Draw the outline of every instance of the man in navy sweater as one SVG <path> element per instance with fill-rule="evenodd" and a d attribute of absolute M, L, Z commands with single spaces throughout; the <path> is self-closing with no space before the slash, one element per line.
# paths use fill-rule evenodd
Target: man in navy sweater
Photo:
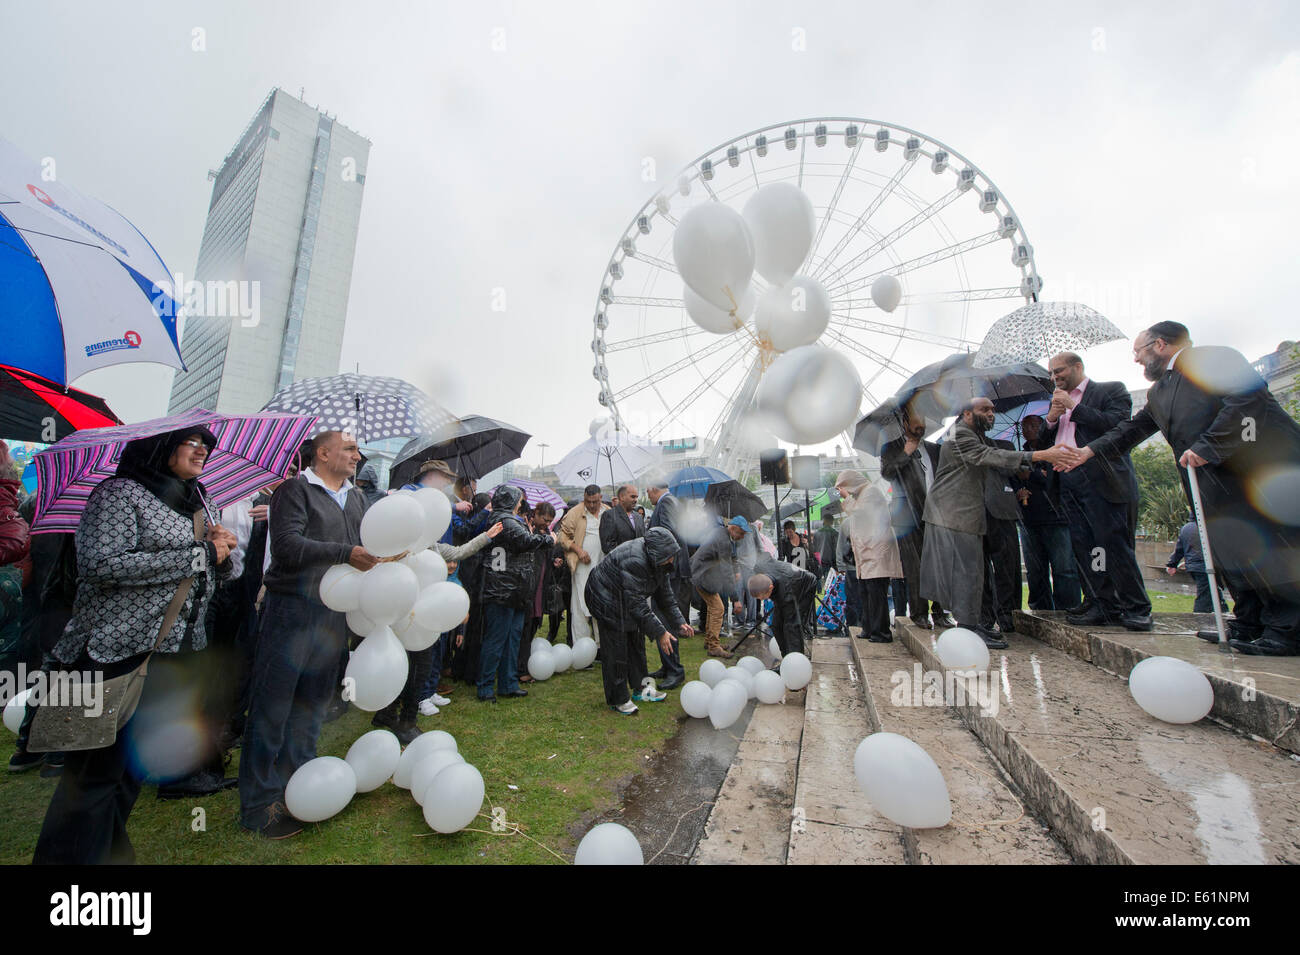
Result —
<path fill-rule="evenodd" d="M 270 508 L 271 563 L 263 578 L 266 594 L 250 689 L 250 704 L 241 757 L 239 781 L 241 825 L 270 839 L 286 838 L 301 831 L 301 824 L 288 815 L 283 792 L 294 770 L 316 756 L 316 745 L 327 704 L 334 693 L 339 659 L 347 643 L 346 615 L 327 609 L 319 598 L 320 579 L 331 566 L 346 562 L 363 572 L 377 564 L 377 558 L 360 545 L 360 523 L 369 502 L 350 480 L 360 459 L 355 438 L 343 432 L 324 432 L 313 439 L 314 463 L 299 476 L 281 484 L 272 497 Z"/>

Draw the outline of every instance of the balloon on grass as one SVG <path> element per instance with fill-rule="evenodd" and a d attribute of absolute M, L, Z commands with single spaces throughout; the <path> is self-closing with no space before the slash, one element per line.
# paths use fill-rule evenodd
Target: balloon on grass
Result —
<path fill-rule="evenodd" d="M 392 777 L 401 754 L 401 743 L 390 730 L 376 729 L 362 735 L 348 749 L 344 760 L 352 767 L 356 777 L 356 791 L 360 793 L 373 791 Z"/>
<path fill-rule="evenodd" d="M 418 805 L 424 805 L 424 798 L 429 786 L 439 772 L 451 765 L 465 762 L 464 757 L 452 749 L 437 749 L 418 762 L 412 772 L 410 790 Z"/>
<path fill-rule="evenodd" d="M 553 663 L 554 673 L 559 673 L 567 671 L 572 666 L 573 652 L 567 644 L 559 643 L 550 648 L 549 652 Z"/>
<path fill-rule="evenodd" d="M 527 665 L 529 675 L 538 682 L 548 680 L 555 672 L 555 660 L 551 649 L 534 652 L 530 655 Z"/>
<path fill-rule="evenodd" d="M 421 760 L 437 750 L 446 749 L 454 751 L 459 750 L 454 737 L 444 731 L 436 730 L 423 733 L 410 743 L 402 753 L 393 775 L 394 785 L 409 790 L 414 769 Z"/>
<path fill-rule="evenodd" d="M 690 716 L 694 718 L 703 718 L 709 716 L 709 704 L 713 689 L 707 684 L 697 679 L 686 683 L 682 688 L 679 697 L 682 708 Z"/>
<path fill-rule="evenodd" d="M 326 570 L 322 578 L 319 591 L 322 602 L 331 610 L 342 612 L 356 611 L 360 606 L 360 589 L 364 574 L 348 564 L 337 564 Z"/>
<path fill-rule="evenodd" d="M 415 572 L 398 561 L 378 564 L 362 575 L 360 594 L 360 609 L 364 615 L 379 625 L 387 626 L 396 622 L 411 611 L 421 593 Z"/>
<path fill-rule="evenodd" d="M 593 664 L 599 649 L 593 638 L 586 637 L 576 639 L 573 646 L 573 655 L 572 668 L 576 670 L 585 669 Z"/>
<path fill-rule="evenodd" d="M 552 645 L 545 637 L 538 636 L 531 639 L 530 654 L 540 652 L 550 652 Z"/>
<path fill-rule="evenodd" d="M 367 509 L 360 526 L 361 541 L 366 550 L 377 557 L 392 557 L 412 549 L 424 532 L 426 520 L 425 513 L 417 499 L 418 495 L 389 495 L 375 502 Z"/>
<path fill-rule="evenodd" d="M 755 695 L 759 702 L 766 704 L 777 704 L 783 702 L 786 690 L 783 679 L 777 672 L 766 669 L 754 676 L 754 685 Z"/>
<path fill-rule="evenodd" d="M 360 709 L 373 712 L 384 708 L 399 696 L 408 676 L 409 664 L 406 650 L 388 626 L 378 628 L 363 640 L 351 656 L 345 671 L 345 677 L 352 689 L 351 701 Z"/>
<path fill-rule="evenodd" d="M 290 814 L 300 821 L 310 823 L 323 821 L 335 815 L 345 808 L 357 791 L 357 777 L 351 765 L 345 760 L 330 756 L 314 758 L 298 768 L 290 778 L 285 789 L 285 803 Z"/>
<path fill-rule="evenodd" d="M 910 828 L 937 828 L 947 825 L 952 815 L 949 794 L 943 776 L 935 762 L 923 748 L 911 740 L 897 734 L 881 732 L 867 737 L 858 745 L 853 762 L 855 775 L 862 789 L 876 810 L 891 821 Z"/>
<path fill-rule="evenodd" d="M 724 681 L 729 680 L 739 683 L 744 688 L 747 698 L 754 698 L 755 694 L 753 675 L 749 670 L 738 666 L 728 667 L 724 676 Z"/>
<path fill-rule="evenodd" d="M 780 669 L 780 673 L 787 689 L 794 691 L 802 689 L 811 681 L 812 667 L 810 660 L 803 653 L 793 652 L 783 658 Z"/>
<path fill-rule="evenodd" d="M 469 825 L 480 812 L 485 794 L 485 786 L 481 775 L 475 767 L 467 763 L 461 763 L 448 766 L 437 773 L 423 795 L 423 808 L 425 821 L 434 830 L 441 833 L 457 832 Z"/>
<path fill-rule="evenodd" d="M 742 713 L 748 701 L 748 695 L 744 685 L 733 679 L 723 679 L 712 689 L 708 706 L 708 716 L 715 729 L 723 729 L 735 723 Z"/>
<path fill-rule="evenodd" d="M 1204 673 L 1192 664 L 1174 657 L 1156 656 L 1141 661 L 1130 671 L 1129 688 L 1134 699 L 1144 711 L 1162 721 L 1175 724 L 1195 723 L 1210 713 L 1214 702 L 1213 688 Z"/>
<path fill-rule="evenodd" d="M 616 823 L 602 823 L 592 828 L 579 843 L 574 860 L 574 865 L 644 865 L 643 853 L 635 836 L 625 827 Z"/>

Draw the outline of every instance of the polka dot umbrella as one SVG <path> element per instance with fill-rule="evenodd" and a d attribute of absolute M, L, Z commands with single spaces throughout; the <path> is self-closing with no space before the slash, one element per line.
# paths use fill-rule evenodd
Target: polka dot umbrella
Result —
<path fill-rule="evenodd" d="M 364 444 L 392 437 L 405 437 L 439 430 L 452 423 L 456 418 L 417 387 L 399 378 L 349 374 L 299 380 L 275 395 L 262 411 L 268 413 L 315 415 L 317 419 L 312 435 L 327 431 L 347 431 Z"/>

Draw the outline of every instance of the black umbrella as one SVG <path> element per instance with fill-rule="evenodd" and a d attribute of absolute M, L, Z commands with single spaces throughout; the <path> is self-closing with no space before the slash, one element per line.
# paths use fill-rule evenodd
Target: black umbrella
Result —
<path fill-rule="evenodd" d="M 903 436 L 902 406 L 896 396 L 890 396 L 878 407 L 859 420 L 855 428 L 853 443 L 854 447 L 867 453 L 878 457 L 884 444 Z"/>
<path fill-rule="evenodd" d="M 423 434 L 409 441 L 399 452 L 390 471 L 389 487 L 399 487 L 413 481 L 421 464 L 430 460 L 444 460 L 454 472 L 463 477 L 479 478 L 502 465 L 519 458 L 531 435 L 501 421 L 477 415 L 471 415 L 456 420 L 432 433 Z"/>
<path fill-rule="evenodd" d="M 719 514 L 727 518 L 741 515 L 751 522 L 761 519 L 768 510 L 767 505 L 754 493 L 735 480 L 730 480 L 709 485 L 704 498 L 706 506 L 711 506 Z"/>
<path fill-rule="evenodd" d="M 1033 400 L 1050 397 L 1053 387 L 1049 372 L 1036 363 L 1021 363 L 985 368 L 974 367 L 972 354 L 958 353 L 923 368 L 904 383 L 895 396 L 900 407 L 910 404 L 915 413 L 922 415 L 930 422 L 941 422 L 944 418 L 957 414 L 962 405 L 976 397 L 989 397 L 997 411 L 1006 411 Z"/>

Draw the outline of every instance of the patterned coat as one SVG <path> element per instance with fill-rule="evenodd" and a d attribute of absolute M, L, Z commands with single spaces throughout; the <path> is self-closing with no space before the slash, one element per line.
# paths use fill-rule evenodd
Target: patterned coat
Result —
<path fill-rule="evenodd" d="M 196 650 L 207 646 L 203 615 L 217 582 L 230 576 L 229 559 L 218 569 L 214 544 L 195 541 L 192 520 L 175 512 L 142 485 L 131 479 L 111 478 L 102 482 L 90 495 L 75 536 L 78 573 L 78 583 L 72 618 L 52 653 L 62 663 L 73 664 L 85 649 L 96 662 L 113 663 L 150 651 L 154 644 L 166 610 L 184 576 L 195 580 L 173 627 L 159 648 L 159 652 L 176 652 L 184 641 Z"/>

